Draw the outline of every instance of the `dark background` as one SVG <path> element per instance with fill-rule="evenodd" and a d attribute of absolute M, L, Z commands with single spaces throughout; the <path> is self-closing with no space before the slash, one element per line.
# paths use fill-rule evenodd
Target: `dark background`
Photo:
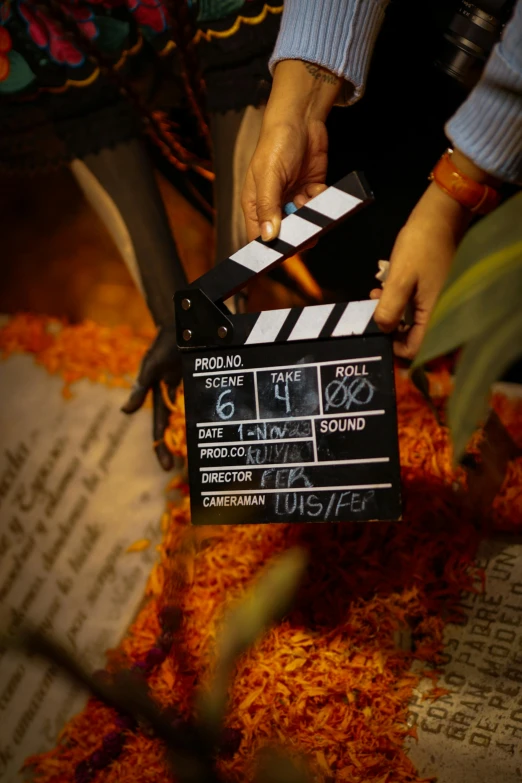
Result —
<path fill-rule="evenodd" d="M 358 169 L 364 172 L 376 198 L 375 204 L 353 217 L 307 254 L 307 261 L 316 278 L 325 288 L 336 291 L 339 298 L 366 299 L 373 284 L 378 259 L 389 259 L 395 237 L 428 184 L 428 174 L 449 143 L 444 133 L 444 124 L 466 96 L 466 92 L 453 79 L 437 70 L 433 63 L 442 41 L 445 18 L 437 19 L 434 4 L 428 0 L 413 2 L 403 0 L 388 5 L 384 24 L 376 44 L 365 95 L 352 107 L 334 109 L 329 119 L 330 159 L 328 182 L 332 184 L 348 172 Z M 456 4 L 439 2 L 448 17 Z"/>
<path fill-rule="evenodd" d="M 468 94 L 458 82 L 435 67 L 434 62 L 442 44 L 444 31 L 459 3 L 443 0 L 402 0 L 388 5 L 384 24 L 375 47 L 365 95 L 355 106 L 333 109 L 328 122 L 330 145 L 328 184 L 332 184 L 352 170 L 363 170 L 375 196 L 375 203 L 344 223 L 306 254 L 307 264 L 319 283 L 330 292 L 331 299 L 336 301 L 366 299 L 375 282 L 378 259 L 388 260 L 396 237 L 428 183 L 428 177 L 434 165 L 450 143 L 444 132 L 444 126 Z M 505 374 L 504 380 L 522 383 L 522 361 Z"/>

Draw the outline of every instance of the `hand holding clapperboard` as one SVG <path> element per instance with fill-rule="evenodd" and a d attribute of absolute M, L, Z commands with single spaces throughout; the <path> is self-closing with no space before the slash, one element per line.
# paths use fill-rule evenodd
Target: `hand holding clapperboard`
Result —
<path fill-rule="evenodd" d="M 377 300 L 282 309 L 252 314 L 232 315 L 222 302 L 257 276 L 294 254 L 348 216 L 374 201 L 363 175 L 354 172 L 282 220 L 280 236 L 270 243 L 254 240 L 175 296 L 177 343 L 182 352 L 192 523 L 197 525 L 238 523 L 397 520 L 401 518 L 401 497 L 396 408 L 391 337 L 382 334 L 372 320 Z"/>

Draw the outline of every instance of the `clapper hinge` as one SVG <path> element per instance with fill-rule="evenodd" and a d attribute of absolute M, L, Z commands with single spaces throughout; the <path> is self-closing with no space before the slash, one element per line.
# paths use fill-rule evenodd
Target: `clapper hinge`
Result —
<path fill-rule="evenodd" d="M 176 292 L 174 299 L 177 342 L 179 350 L 225 346 L 229 345 L 233 341 L 234 330 L 229 311 L 223 303 L 214 303 L 201 289 L 192 288 L 184 291 Z"/>

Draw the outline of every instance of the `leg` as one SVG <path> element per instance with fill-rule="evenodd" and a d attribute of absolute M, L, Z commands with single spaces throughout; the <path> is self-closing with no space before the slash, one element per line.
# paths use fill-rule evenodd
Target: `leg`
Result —
<path fill-rule="evenodd" d="M 214 154 L 214 168 L 215 174 L 214 193 L 216 212 L 215 263 L 219 263 L 247 244 L 245 225 L 241 207 L 241 191 L 248 164 L 257 144 L 264 108 L 258 109 L 248 107 L 245 109 L 212 115 L 210 124 Z M 244 311 L 246 304 L 246 294 L 241 292 L 225 303 L 232 312 Z"/>
<path fill-rule="evenodd" d="M 249 107 L 240 111 L 230 111 L 223 114 L 216 114 L 211 116 L 211 130 L 214 154 L 215 185 L 214 189 L 217 218 L 215 262 L 218 263 L 231 255 L 247 243 L 246 231 L 241 206 L 241 193 L 248 166 L 258 141 L 265 106 L 259 108 Z"/>
<path fill-rule="evenodd" d="M 173 298 L 175 291 L 187 286 L 186 278 L 170 228 L 162 200 L 149 159 L 140 142 L 136 140 L 87 156 L 83 161 L 76 161 L 70 166 L 85 194 L 113 237 L 133 277 L 143 292 L 150 311 L 159 329 L 155 340 L 143 360 L 138 378 L 122 411 L 132 414 L 142 406 L 150 389 L 153 397 L 153 444 L 160 463 L 165 470 L 171 470 L 175 461 L 164 441 L 164 434 L 168 425 L 170 413 L 163 400 L 162 387 L 164 383 L 168 396 L 173 399 L 181 377 L 181 358 L 176 346 Z"/>
<path fill-rule="evenodd" d="M 138 140 L 132 140 L 113 149 L 105 149 L 98 153 L 89 155 L 82 161 L 77 160 L 72 163 L 71 168 L 80 186 L 93 207 L 105 224 L 119 249 L 133 278 L 144 294 L 147 304 L 156 324 L 166 326 L 174 324 L 173 296 L 175 291 L 187 285 L 186 278 L 168 222 L 164 207 L 147 154 Z"/>

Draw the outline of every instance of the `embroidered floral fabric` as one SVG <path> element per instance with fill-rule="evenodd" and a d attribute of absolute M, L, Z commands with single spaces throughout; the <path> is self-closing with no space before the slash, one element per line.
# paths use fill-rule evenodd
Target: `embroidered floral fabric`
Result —
<path fill-rule="evenodd" d="M 166 0 L 53 0 L 44 4 L 31 0 L 5 0 L 0 5 L 0 170 L 49 168 L 129 139 L 141 133 L 142 121 L 140 114 L 102 66 L 109 64 L 118 77 L 128 83 L 150 109 L 159 110 L 182 124 L 180 132 L 192 139 L 189 102 L 181 80 L 177 78 L 179 67 Z M 256 1 L 220 0 L 191 8 L 192 20 L 199 11 L 222 17 L 209 23 L 198 22 L 194 42 L 199 61 L 207 86 L 208 110 L 223 111 L 257 105 L 266 99 L 269 88 L 268 58 L 276 40 L 282 3 Z M 240 5 L 238 12 L 223 14 Z"/>
<path fill-rule="evenodd" d="M 197 12 L 197 16 L 198 22 L 217 20 L 224 18 L 237 11 L 243 6 L 245 0 L 189 0 L 189 6 Z"/>
<path fill-rule="evenodd" d="M 0 15 L 0 168 L 46 168 L 131 138 L 141 131 L 141 122 L 135 109 L 121 93 L 116 83 L 107 78 L 90 48 L 149 99 L 151 95 L 150 85 L 162 62 L 173 48 L 167 24 L 166 8 L 162 0 L 97 0 L 86 3 L 64 0 L 43 4 L 27 0 L 8 0 L 2 4 Z"/>
<path fill-rule="evenodd" d="M 78 44 L 70 41 L 57 21 L 41 5 L 29 0 L 9 0 L 3 3 L 0 18 L 3 45 L 0 49 L 2 57 L 0 77 L 0 94 L 18 93 L 32 86 L 45 87 L 60 87 L 67 83 L 79 86 L 91 81 L 96 67 L 85 55 Z M 161 0 L 99 0 L 87 3 L 61 2 L 62 12 L 77 25 L 79 34 L 91 41 L 96 41 L 97 46 L 108 54 L 119 54 L 128 51 L 137 40 L 136 27 L 152 41 L 166 31 L 167 27 L 165 10 Z"/>

